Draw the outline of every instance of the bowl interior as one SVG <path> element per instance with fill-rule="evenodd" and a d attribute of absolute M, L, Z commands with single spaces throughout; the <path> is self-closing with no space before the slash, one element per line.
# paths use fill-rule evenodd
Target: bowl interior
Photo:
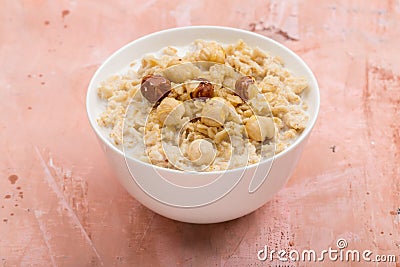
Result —
<path fill-rule="evenodd" d="M 318 114 L 319 106 L 319 92 L 317 82 L 313 74 L 306 64 L 293 52 L 287 48 L 273 40 L 263 36 L 250 32 L 233 28 L 206 26 L 194 26 L 171 29 L 151 34 L 133 41 L 120 49 L 110 56 L 100 67 L 94 75 L 89 85 L 86 102 L 89 119 L 92 126 L 96 133 L 107 145 L 113 149 L 118 150 L 112 143 L 108 137 L 106 131 L 97 124 L 96 119 L 104 109 L 104 104 L 97 95 L 97 88 L 102 81 L 113 75 L 118 73 L 127 68 L 132 61 L 142 58 L 145 54 L 154 53 L 167 46 L 185 46 L 191 43 L 197 39 L 212 40 L 225 44 L 234 43 L 240 39 L 244 40 L 247 44 L 253 47 L 257 47 L 273 55 L 279 55 L 283 60 L 286 67 L 296 75 L 304 76 L 309 83 L 309 88 L 304 94 L 304 98 L 309 107 L 308 112 L 310 117 L 307 128 L 304 131 L 290 147 L 277 156 L 286 153 L 293 147 L 302 141 L 308 135 L 315 123 Z"/>

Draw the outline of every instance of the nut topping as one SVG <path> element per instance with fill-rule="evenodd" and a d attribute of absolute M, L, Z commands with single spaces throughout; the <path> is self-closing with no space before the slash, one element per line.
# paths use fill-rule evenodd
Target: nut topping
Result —
<path fill-rule="evenodd" d="M 254 78 L 250 76 L 243 76 L 237 80 L 235 84 L 235 92 L 245 101 L 252 97 L 250 93 L 249 95 L 249 90 L 255 82 Z"/>
<path fill-rule="evenodd" d="M 210 98 L 212 97 L 214 92 L 214 88 L 211 82 L 203 78 L 199 78 L 198 81 L 200 81 L 200 82 L 196 88 L 191 92 L 190 91 L 190 96 L 192 99 L 197 98 Z"/>
<path fill-rule="evenodd" d="M 229 107 L 226 101 L 222 98 L 218 97 L 214 97 L 206 102 L 205 106 L 203 108 L 201 115 L 201 122 L 206 125 L 211 127 L 216 126 L 216 127 L 220 126 L 224 124 L 227 116 L 229 113 Z"/>
<path fill-rule="evenodd" d="M 203 139 L 197 139 L 190 143 L 188 150 L 188 156 L 189 158 L 194 164 L 199 165 L 207 165 L 211 164 L 214 159 L 216 155 L 216 153 L 212 144 L 212 143 L 207 140 Z"/>
<path fill-rule="evenodd" d="M 273 137 L 274 137 L 274 131 L 275 129 L 273 119 L 269 117 L 260 116 L 256 116 L 252 115 L 246 123 L 245 126 L 246 131 L 250 138 L 256 141 L 261 141 L 262 143 L 265 139 L 269 139 Z"/>
<path fill-rule="evenodd" d="M 143 96 L 144 97 L 151 103 L 155 103 L 159 101 L 166 96 L 171 89 L 171 84 L 169 80 L 164 77 L 160 75 L 148 75 L 142 78 L 141 88 L 141 92 Z"/>

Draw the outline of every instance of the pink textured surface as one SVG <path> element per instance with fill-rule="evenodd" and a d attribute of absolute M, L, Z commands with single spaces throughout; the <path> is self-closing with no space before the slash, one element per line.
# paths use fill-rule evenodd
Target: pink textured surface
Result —
<path fill-rule="evenodd" d="M 346 238 L 350 249 L 368 249 L 377 254 L 400 254 L 400 221 L 396 211 L 400 206 L 400 53 L 400 2 L 396 1 L 254 1 L 245 5 L 243 1 L 51 1 L 36 0 L 32 1 L 3 1 L 0 10 L 0 144 L 0 266 L 270 266 L 279 262 L 259 262 L 256 252 L 265 245 L 280 249 L 313 249 L 320 251 L 336 244 L 337 238 Z M 273 200 L 252 214 L 234 221 L 212 225 L 193 225 L 171 221 L 148 210 L 127 194 L 114 177 L 90 128 L 85 112 L 85 93 L 90 78 L 96 69 L 114 50 L 140 36 L 166 28 L 201 24 L 231 26 L 255 31 L 278 40 L 298 53 L 314 71 L 321 87 L 321 110 L 320 117 L 296 171 L 287 185 Z M 313 266 L 365 266 L 365 263 L 343 263 L 326 261 Z M 304 263 L 290 263 L 294 266 L 312 266 Z M 394 262 L 378 266 L 397 266 Z"/>

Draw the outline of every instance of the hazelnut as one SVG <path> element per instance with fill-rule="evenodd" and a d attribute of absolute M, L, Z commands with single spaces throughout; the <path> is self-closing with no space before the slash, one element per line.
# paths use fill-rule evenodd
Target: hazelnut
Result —
<path fill-rule="evenodd" d="M 273 137 L 274 137 L 275 126 L 274 125 L 273 119 L 269 117 L 260 116 L 256 116 L 252 115 L 247 121 L 245 125 L 245 128 L 250 138 L 256 141 L 261 141 L 261 142 L 268 138 L 269 139 Z"/>
<path fill-rule="evenodd" d="M 227 130 L 223 129 L 223 130 L 216 133 L 214 140 L 216 143 L 220 143 L 229 136 Z"/>
<path fill-rule="evenodd" d="M 151 103 L 155 103 L 159 101 L 167 95 L 167 94 L 171 89 L 171 84 L 169 80 L 164 77 L 160 75 L 148 75 L 142 78 L 141 88 L 141 92 L 143 96 L 144 97 Z"/>
<path fill-rule="evenodd" d="M 148 79 L 154 76 L 153 74 L 151 74 L 144 76 L 142 79 L 141 84 L 142 84 Z"/>
<path fill-rule="evenodd" d="M 255 86 L 255 80 L 253 77 L 249 76 L 243 76 L 237 80 L 235 84 L 235 92 L 245 101 L 253 97 L 258 91 L 258 90 Z"/>
<path fill-rule="evenodd" d="M 204 139 L 197 139 L 190 143 L 189 147 L 188 148 L 188 157 L 194 164 L 199 165 L 207 165 L 211 164 L 214 159 L 216 155 L 216 153 L 213 146 L 211 142 Z"/>
<path fill-rule="evenodd" d="M 212 97 L 214 92 L 214 88 L 211 82 L 203 78 L 199 78 L 198 81 L 200 81 L 200 82 L 196 88 L 192 91 L 190 92 L 190 96 L 192 99 L 197 98 L 210 98 Z"/>
<path fill-rule="evenodd" d="M 201 71 L 195 64 L 191 63 L 183 63 L 185 64 L 180 64 L 171 66 L 166 69 L 163 71 L 163 75 L 169 80 L 174 83 L 182 83 L 186 81 L 194 79 L 195 77 L 199 77 L 200 74 L 201 76 Z"/>
<path fill-rule="evenodd" d="M 222 98 L 218 97 L 215 97 L 207 101 L 203 108 L 201 115 L 201 122 L 206 125 L 209 126 L 220 126 L 224 124 L 226 119 L 227 115 L 229 115 L 229 107 L 226 101 Z"/>
<path fill-rule="evenodd" d="M 185 112 L 185 108 L 182 102 L 173 98 L 169 97 L 165 97 L 161 102 L 157 108 L 157 113 L 159 121 L 163 124 L 168 125 L 173 125 L 174 123 L 178 123 L 184 114 Z"/>

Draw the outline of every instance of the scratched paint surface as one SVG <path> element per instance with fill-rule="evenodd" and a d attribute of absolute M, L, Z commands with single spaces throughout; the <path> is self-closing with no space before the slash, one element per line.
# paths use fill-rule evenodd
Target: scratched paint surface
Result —
<path fill-rule="evenodd" d="M 400 254 L 400 224 L 397 210 L 400 206 L 400 53 L 400 1 L 250 1 L 247 5 L 242 1 L 142 1 L 2 1 L 0 12 L 0 248 L 0 266 L 268 266 L 276 263 L 257 261 L 257 251 L 266 245 L 273 249 L 312 249 L 319 251 L 335 246 L 337 238 L 346 238 L 351 249 L 368 249 L 377 254 Z M 319 119 L 297 169 L 288 184 L 268 203 L 252 214 L 230 222 L 212 225 L 191 225 L 166 219 L 144 208 L 119 185 L 107 163 L 86 118 L 84 101 L 87 85 L 96 68 L 117 48 L 136 38 L 155 31 L 171 27 L 202 24 L 231 26 L 254 31 L 278 40 L 298 53 L 314 71 L 321 88 L 321 111 Z M 328 261 L 314 264 L 292 263 L 292 266 L 365 266 L 365 263 L 334 263 Z M 393 263 L 378 266 L 399 266 Z"/>

